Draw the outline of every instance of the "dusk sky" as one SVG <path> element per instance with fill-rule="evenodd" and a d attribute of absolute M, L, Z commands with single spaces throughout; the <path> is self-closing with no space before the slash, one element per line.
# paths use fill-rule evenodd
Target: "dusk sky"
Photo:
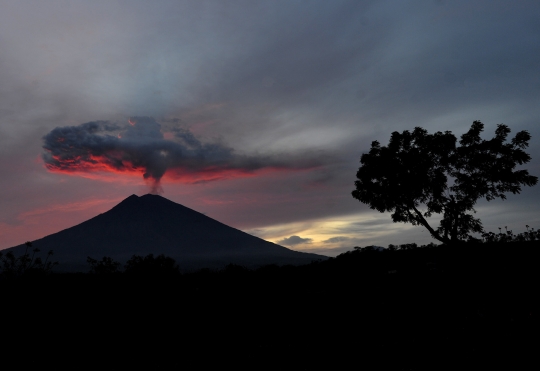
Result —
<path fill-rule="evenodd" d="M 34 240 L 77 224 L 106 211 L 132 194 L 156 193 L 231 226 L 289 248 L 334 256 L 357 246 L 436 242 L 423 227 L 391 222 L 390 214 L 374 211 L 351 196 L 361 154 L 368 151 L 374 139 L 386 145 L 393 131 L 413 130 L 417 125 L 432 132 L 449 130 L 459 137 L 478 119 L 486 126 L 482 137 L 491 139 L 498 124 L 507 124 L 514 134 L 525 129 L 533 136 L 527 151 L 533 158 L 525 167 L 531 175 L 540 176 L 540 1 L 384 1 L 315 1 L 214 1 L 194 0 L 114 1 L 35 1 L 1 0 L 0 13 L 0 249 Z M 540 229 L 540 186 L 524 187 L 520 195 L 509 194 L 507 200 L 480 201 L 475 208 L 487 231 L 497 232 L 499 227 L 525 232 L 525 225 Z"/>

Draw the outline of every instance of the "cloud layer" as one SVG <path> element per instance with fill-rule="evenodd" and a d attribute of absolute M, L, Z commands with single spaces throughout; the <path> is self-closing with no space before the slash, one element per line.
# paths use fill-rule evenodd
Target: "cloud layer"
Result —
<path fill-rule="evenodd" d="M 132 193 L 141 194 L 164 183 L 167 197 L 239 229 L 257 230 L 261 237 L 276 242 L 294 236 L 313 239 L 310 244 L 295 244 L 294 249 L 343 249 L 357 246 L 431 242 L 429 234 L 420 227 L 392 223 L 389 215 L 377 213 L 351 197 L 360 157 L 374 140 L 386 145 L 392 132 L 422 127 L 431 132 L 450 130 L 459 137 L 476 119 L 486 123 L 486 138 L 503 122 L 515 132 L 527 129 L 531 134 L 529 173 L 540 176 L 540 74 L 539 1 L 467 0 L 364 0 L 258 1 L 232 0 L 78 1 L 50 0 L 43 2 L 3 0 L 0 15 L 0 203 L 0 249 L 64 229 L 102 212 Z M 478 213 L 488 231 L 506 225 L 518 232 L 526 225 L 540 227 L 540 185 L 502 201 L 479 204 Z M 61 207 L 97 199 L 105 200 L 88 209 L 35 215 L 34 210 L 65 210 Z M 128 122 L 129 116 L 138 116 L 133 127 Z"/>

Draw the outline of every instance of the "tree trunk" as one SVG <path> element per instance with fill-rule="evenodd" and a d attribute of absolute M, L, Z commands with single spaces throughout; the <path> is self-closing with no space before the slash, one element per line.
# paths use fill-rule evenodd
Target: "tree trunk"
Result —
<path fill-rule="evenodd" d="M 410 217 L 417 221 L 417 222 L 425 227 L 429 231 L 433 238 L 434 238 L 444 243 L 449 244 L 451 243 L 451 239 L 450 241 L 445 235 L 445 237 L 441 237 L 429 224 L 423 216 L 416 208 L 413 204 L 411 207 L 414 211 L 415 212 L 414 216 L 408 209 L 407 211 Z"/>

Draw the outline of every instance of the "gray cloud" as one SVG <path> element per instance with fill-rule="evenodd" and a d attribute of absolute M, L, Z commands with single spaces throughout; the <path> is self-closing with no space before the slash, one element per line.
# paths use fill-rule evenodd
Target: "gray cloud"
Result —
<path fill-rule="evenodd" d="M 328 239 L 323 241 L 323 243 L 334 243 L 347 242 L 351 240 L 351 238 L 349 237 L 339 236 L 335 236 L 337 237 L 332 237 Z"/>
<path fill-rule="evenodd" d="M 293 246 L 303 244 L 308 244 L 314 241 L 310 238 L 302 238 L 299 236 L 294 235 L 289 237 L 278 241 L 278 244 L 289 246 Z"/>
<path fill-rule="evenodd" d="M 237 154 L 233 149 L 221 143 L 203 143 L 187 129 L 175 128 L 174 133 L 175 140 L 164 139 L 160 124 L 150 117 L 131 117 L 128 125 L 123 126 L 105 121 L 89 122 L 78 126 L 58 127 L 43 137 L 44 142 L 43 147 L 45 151 L 42 156 L 48 170 L 61 172 L 140 171 L 144 178 L 152 181 L 152 192 L 158 192 L 160 188 L 160 181 L 166 171 L 174 171 L 176 175 L 205 174 L 218 174 L 233 171 L 248 173 L 264 168 L 283 169 L 307 169 L 322 165 L 321 159 L 290 155 L 286 158 L 278 156 L 244 155 Z"/>

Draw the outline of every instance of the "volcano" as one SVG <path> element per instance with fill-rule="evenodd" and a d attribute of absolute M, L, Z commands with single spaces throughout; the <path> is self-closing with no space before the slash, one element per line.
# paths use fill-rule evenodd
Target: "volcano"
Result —
<path fill-rule="evenodd" d="M 162 254 L 174 258 L 183 271 L 204 268 L 221 268 L 228 264 L 237 264 L 252 268 L 269 264 L 283 265 L 287 264 L 300 265 L 327 258 L 321 255 L 298 252 L 264 240 L 228 226 L 191 209 L 160 196 L 148 194 L 140 197 L 131 195 L 110 210 L 80 224 L 32 242 L 32 248 L 38 248 L 43 256 L 49 249 L 54 251 L 53 260 L 59 263 L 55 270 L 67 272 L 88 271 L 89 267 L 86 261 L 88 256 L 99 260 L 106 255 L 123 264 L 134 255 L 145 256 L 149 254 L 157 255 Z M 17 255 L 24 254 L 25 245 L 8 248 Z"/>

